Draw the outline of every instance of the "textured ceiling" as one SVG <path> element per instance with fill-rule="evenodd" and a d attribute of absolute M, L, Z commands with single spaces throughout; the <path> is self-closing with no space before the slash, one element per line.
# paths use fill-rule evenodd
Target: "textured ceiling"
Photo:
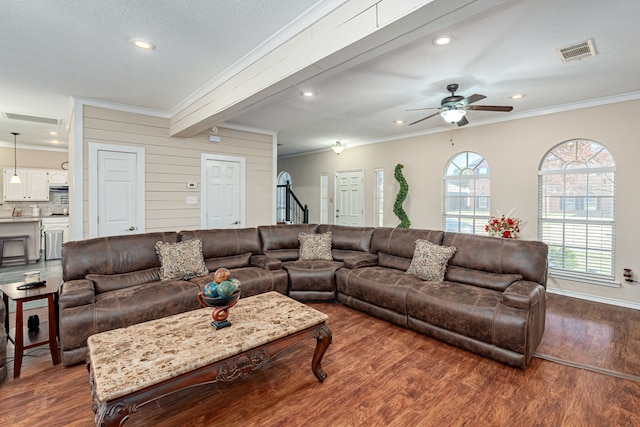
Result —
<path fill-rule="evenodd" d="M 636 55 L 636 41 L 640 36 L 640 0 L 479 0 L 431 22 L 403 39 L 403 44 L 396 40 L 290 88 L 230 116 L 227 122 L 279 132 L 279 156 L 326 149 L 339 138 L 351 146 L 390 137 L 449 129 L 438 116 L 412 126 L 393 124 L 394 120 L 415 121 L 431 112 L 406 112 L 410 108 L 438 106 L 448 83 L 459 83 L 459 95 L 483 94 L 488 97 L 476 104 L 515 106 L 512 113 L 468 112 L 469 126 L 566 108 L 569 104 L 583 105 L 608 99 L 640 99 L 640 55 Z M 297 18 L 323 3 L 312 0 L 180 0 L 113 0 L 100 2 L 85 0 L 15 1 L 0 0 L 3 22 L 0 28 L 0 111 L 65 119 L 70 95 L 152 109 L 169 115 L 185 100 Z M 29 124 L 0 118 L 0 144 L 12 142 L 10 131 L 23 132 L 18 142 L 33 145 L 48 145 L 50 126 Z M 568 63 L 561 62 L 555 50 L 588 39 L 593 39 L 599 56 Z M 128 41 L 134 37 L 148 38 L 157 45 L 157 50 L 146 52 L 132 48 Z M 441 47 L 430 42 L 436 35 L 445 33 L 454 37 L 452 45 Z M 314 99 L 301 98 L 300 89 L 304 87 L 318 92 Z M 516 102 L 508 98 L 515 93 L 525 93 L 527 97 Z"/>
<path fill-rule="evenodd" d="M 70 95 L 168 112 L 209 81 L 256 48 L 314 5 L 319 0 L 103 0 L 0 1 L 2 19 L 0 33 L 0 112 L 66 119 Z M 23 144 L 46 144 L 49 126 L 36 126 L 23 122 L 11 121 L 0 118 L 0 141 L 10 141 L 12 131 L 22 132 L 19 141 Z M 152 51 L 142 51 L 133 47 L 128 41 L 133 38 L 149 39 L 158 47 Z M 62 135 L 64 128 L 59 126 L 58 130 Z"/>
<path fill-rule="evenodd" d="M 326 149 L 338 139 L 350 146 L 406 134 L 457 128 L 437 116 L 412 126 L 393 124 L 399 118 L 409 123 L 431 114 L 437 110 L 406 112 L 411 108 L 439 106 L 442 98 L 449 95 L 445 87 L 450 83 L 460 83 L 458 94 L 466 96 L 476 93 L 488 96 L 477 105 L 512 105 L 515 109 L 510 113 L 471 111 L 466 114 L 471 126 L 490 121 L 514 118 L 525 114 L 563 108 L 572 103 L 583 103 L 605 97 L 624 95 L 640 98 L 640 55 L 634 54 L 636 40 L 640 34 L 637 23 L 640 13 L 640 1 L 564 0 L 526 0 L 504 2 L 474 15 L 467 13 L 466 8 L 427 25 L 423 37 L 364 62 L 360 62 L 338 74 L 326 73 L 301 84 L 318 92 L 316 99 L 302 99 L 296 87 L 282 94 L 273 102 L 267 102 L 229 120 L 246 125 L 279 130 L 279 155 L 284 156 L 306 151 Z M 598 56 L 567 63 L 561 61 L 555 50 L 588 39 L 594 39 Z M 448 46 L 436 46 L 431 41 L 439 34 L 452 35 L 453 43 Z M 526 97 L 517 101 L 508 98 L 515 93 L 525 93 Z"/>

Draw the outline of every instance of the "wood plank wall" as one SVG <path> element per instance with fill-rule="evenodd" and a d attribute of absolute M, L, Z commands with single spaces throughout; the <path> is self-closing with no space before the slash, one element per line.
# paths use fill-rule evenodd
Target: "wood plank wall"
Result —
<path fill-rule="evenodd" d="M 84 201 L 83 218 L 84 238 L 88 238 L 88 178 L 89 174 L 88 153 L 88 143 L 94 143 L 145 147 L 146 197 L 146 231 L 175 231 L 200 228 L 200 205 L 201 153 L 242 157 L 246 158 L 246 227 L 272 223 L 274 206 L 272 186 L 276 184 L 273 169 L 273 150 L 272 137 L 268 135 L 220 128 L 218 135 L 222 138 L 220 143 L 209 142 L 207 132 L 188 138 L 169 137 L 169 119 L 140 114 L 85 105 L 83 115 L 83 161 Z M 198 196 L 198 205 L 186 205 L 186 196 Z M 198 182 L 198 190 L 186 189 L 186 182 Z"/>

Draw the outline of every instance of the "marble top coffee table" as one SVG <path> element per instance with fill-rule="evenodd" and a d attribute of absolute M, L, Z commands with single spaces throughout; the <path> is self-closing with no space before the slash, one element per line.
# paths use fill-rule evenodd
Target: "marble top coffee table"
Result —
<path fill-rule="evenodd" d="M 200 309 L 93 335 L 88 340 L 89 355 L 88 362 L 93 397 L 96 426 L 122 425 L 130 415 L 143 405 L 180 390 L 196 385 L 232 381 L 259 368 L 271 360 L 282 350 L 310 336 L 318 341 L 312 359 L 312 371 L 321 383 L 328 376 L 321 367 L 321 360 L 332 340 L 331 332 L 325 323 L 327 315 L 276 292 L 270 292 L 242 299 L 230 311 L 231 327 L 216 330 L 211 324 L 212 308 Z"/>

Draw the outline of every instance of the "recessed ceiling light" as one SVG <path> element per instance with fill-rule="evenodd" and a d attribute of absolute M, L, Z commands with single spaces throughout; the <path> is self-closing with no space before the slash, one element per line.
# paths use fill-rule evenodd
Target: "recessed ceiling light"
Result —
<path fill-rule="evenodd" d="M 58 142 L 60 141 L 56 139 L 53 139 L 49 142 L 56 144 L 60 143 Z"/>
<path fill-rule="evenodd" d="M 523 99 L 521 98 L 525 97 L 525 94 L 515 94 L 510 97 L 510 98 L 514 100 Z"/>
<path fill-rule="evenodd" d="M 146 50 L 151 50 L 155 49 L 155 45 L 152 43 L 144 40 L 138 39 L 131 39 L 130 42 L 135 46 L 141 49 Z"/>
<path fill-rule="evenodd" d="M 316 94 L 312 91 L 305 91 L 301 93 L 303 94 L 302 95 L 306 97 L 312 97 Z"/>
<path fill-rule="evenodd" d="M 57 136 L 58 134 L 59 133 L 55 131 L 52 131 L 48 133 L 53 136 Z"/>
<path fill-rule="evenodd" d="M 397 125 L 401 125 L 405 123 L 404 120 L 396 120 L 394 123 Z"/>
<path fill-rule="evenodd" d="M 433 44 L 440 46 L 449 45 L 452 41 L 452 37 L 447 35 L 441 35 L 433 39 Z"/>

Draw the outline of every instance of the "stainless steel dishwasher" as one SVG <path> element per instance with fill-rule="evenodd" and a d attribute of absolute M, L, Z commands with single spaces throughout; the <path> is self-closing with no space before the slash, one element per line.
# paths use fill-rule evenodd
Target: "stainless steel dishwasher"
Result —
<path fill-rule="evenodd" d="M 61 248 L 63 241 L 63 230 L 51 230 L 44 232 L 45 244 L 45 260 L 61 259 Z"/>

